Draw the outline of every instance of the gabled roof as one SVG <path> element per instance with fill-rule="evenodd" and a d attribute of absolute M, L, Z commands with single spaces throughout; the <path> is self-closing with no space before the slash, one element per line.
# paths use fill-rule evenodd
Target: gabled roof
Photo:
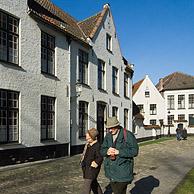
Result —
<path fill-rule="evenodd" d="M 72 17 L 53 4 L 50 0 L 28 0 L 29 12 L 29 13 L 34 15 L 40 19 L 56 27 L 64 32 L 81 41 L 87 43 L 87 38 L 77 23 L 77 21 Z"/>
<path fill-rule="evenodd" d="M 132 95 L 134 96 L 137 91 L 143 82 L 145 78 L 135 83 L 132 87 Z"/>
<path fill-rule="evenodd" d="M 179 72 L 175 72 L 163 78 L 162 79 L 162 83 L 160 82 L 156 85 L 157 89 L 161 88 L 161 83 L 162 85 L 162 91 L 169 90 L 175 90 L 190 89 L 194 89 L 194 76 L 189 75 Z"/>
<path fill-rule="evenodd" d="M 104 4 L 103 10 L 95 15 L 88 18 L 82 21 L 78 22 L 78 24 L 85 34 L 87 36 L 91 38 L 92 39 L 100 26 L 106 13 L 109 9 L 109 5 L 107 3 L 105 6 Z"/>

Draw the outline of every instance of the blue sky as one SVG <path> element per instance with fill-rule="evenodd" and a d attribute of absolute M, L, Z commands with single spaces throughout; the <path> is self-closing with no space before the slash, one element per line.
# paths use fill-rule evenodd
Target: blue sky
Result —
<path fill-rule="evenodd" d="M 104 4 L 109 3 L 111 8 L 123 56 L 130 62 L 134 64 L 134 74 L 133 83 L 143 78 L 147 73 L 155 85 L 160 78 L 177 71 L 185 73 L 194 76 L 194 0 L 111 0 L 107 1 L 101 0 L 51 0 L 54 3 L 77 20 L 82 20 L 101 11 Z"/>

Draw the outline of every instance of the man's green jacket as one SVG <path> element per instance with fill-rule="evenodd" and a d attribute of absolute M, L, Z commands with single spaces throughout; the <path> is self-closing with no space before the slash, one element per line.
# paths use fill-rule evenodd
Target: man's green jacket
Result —
<path fill-rule="evenodd" d="M 115 145 L 113 142 L 113 138 L 111 134 L 109 132 L 105 137 L 103 143 L 101 147 L 101 153 L 105 158 L 104 162 L 105 176 L 110 179 L 111 182 L 131 182 L 133 179 L 133 170 L 134 162 L 133 157 L 137 156 L 139 148 L 135 136 L 130 131 L 126 131 L 126 139 L 124 136 L 124 129 L 122 128 L 120 129 Z M 109 156 L 108 157 L 107 152 L 110 147 L 115 147 L 118 151 L 119 149 L 119 154 L 117 155 L 115 160 L 111 160 Z"/>

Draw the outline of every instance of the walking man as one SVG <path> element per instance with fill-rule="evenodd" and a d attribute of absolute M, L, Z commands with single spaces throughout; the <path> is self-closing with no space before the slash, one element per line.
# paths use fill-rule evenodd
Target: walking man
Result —
<path fill-rule="evenodd" d="M 105 126 L 109 131 L 105 137 L 101 149 L 101 153 L 105 158 L 104 162 L 105 176 L 110 179 L 110 183 L 112 190 L 115 194 L 126 194 L 127 189 L 127 185 L 131 183 L 133 179 L 133 171 L 134 161 L 133 157 L 137 156 L 139 148 L 135 137 L 131 132 L 126 130 L 121 127 L 119 122 L 116 117 L 112 117 L 108 118 Z"/>

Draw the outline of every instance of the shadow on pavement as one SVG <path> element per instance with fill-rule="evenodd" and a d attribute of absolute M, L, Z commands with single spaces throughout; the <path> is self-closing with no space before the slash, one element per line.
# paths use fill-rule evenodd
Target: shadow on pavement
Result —
<path fill-rule="evenodd" d="M 152 190 L 153 192 L 154 187 L 158 187 L 160 183 L 160 181 L 154 177 L 150 175 L 151 176 L 145 177 L 139 180 L 134 183 L 135 185 L 130 191 L 131 194 L 151 194 Z"/>

